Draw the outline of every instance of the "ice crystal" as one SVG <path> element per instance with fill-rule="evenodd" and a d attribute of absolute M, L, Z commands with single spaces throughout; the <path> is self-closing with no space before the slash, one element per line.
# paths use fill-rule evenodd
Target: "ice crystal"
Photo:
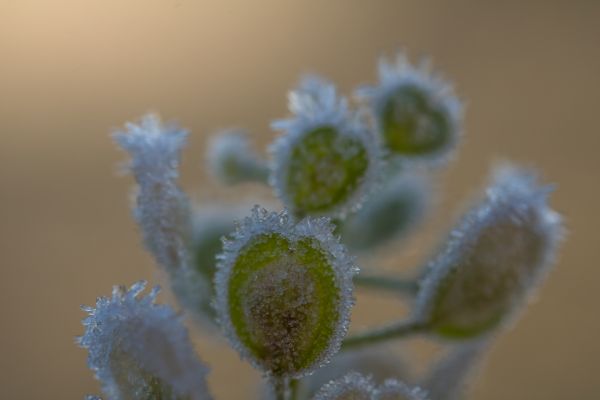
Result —
<path fill-rule="evenodd" d="M 266 181 L 269 173 L 268 166 L 251 148 L 247 137 L 243 132 L 234 130 L 220 132 L 212 139 L 208 147 L 207 156 L 210 169 L 219 180 L 227 184 L 233 184 L 248 181 Z"/>
<path fill-rule="evenodd" d="M 79 344 L 88 350 L 88 364 L 102 384 L 103 389 L 109 400 L 146 400 L 158 398 L 172 400 L 199 400 L 210 399 L 205 380 L 208 370 L 195 355 L 186 331 L 179 318 L 169 306 L 154 304 L 159 288 L 154 288 L 147 296 L 141 296 L 147 283 L 140 281 L 129 289 L 117 286 L 113 289 L 112 298 L 101 297 L 97 300 L 96 307 L 82 307 L 89 315 L 83 322 L 86 331 L 78 340 Z"/>
<path fill-rule="evenodd" d="M 356 95 L 367 100 L 372 110 L 377 129 L 387 150 L 392 154 L 399 155 L 408 160 L 422 159 L 435 161 L 444 159 L 457 142 L 462 128 L 462 105 L 454 93 L 452 87 L 437 74 L 432 73 L 428 62 L 423 62 L 418 66 L 411 65 L 406 56 L 400 52 L 393 64 L 382 58 L 379 63 L 379 85 L 359 89 Z"/>
<path fill-rule="evenodd" d="M 335 87 L 330 83 L 317 77 L 309 77 L 302 81 L 299 88 L 289 94 L 289 109 L 295 115 L 291 119 L 273 122 L 273 128 L 285 133 L 274 142 L 270 149 L 273 156 L 272 172 L 270 181 L 277 195 L 288 208 L 298 215 L 316 215 L 343 216 L 348 212 L 357 209 L 376 182 L 379 169 L 379 148 L 369 129 L 355 113 L 351 112 L 345 99 L 338 96 Z"/>
<path fill-rule="evenodd" d="M 468 337 L 489 331 L 503 321 L 532 290 L 545 274 L 554 259 L 562 231 L 561 219 L 546 203 L 551 189 L 547 186 L 539 186 L 535 175 L 528 171 L 508 166 L 496 170 L 491 184 L 483 201 L 469 212 L 452 232 L 442 252 L 432 261 L 422 282 L 416 305 L 416 319 L 423 319 L 436 333 L 450 337 Z"/>
<path fill-rule="evenodd" d="M 225 241 L 223 253 L 219 257 L 215 283 L 217 292 L 216 309 L 225 334 L 236 349 L 256 367 L 271 375 L 291 377 L 299 377 L 311 372 L 328 361 L 339 348 L 348 327 L 350 310 L 353 303 L 352 277 L 358 270 L 346 250 L 332 234 L 332 227 L 327 218 L 306 218 L 297 223 L 284 211 L 279 213 L 269 212 L 257 206 L 252 210 L 252 214 L 241 222 L 231 240 Z"/>
<path fill-rule="evenodd" d="M 346 375 L 323 386 L 315 396 L 313 400 L 374 400 L 375 390 L 375 386 L 371 378 L 352 371 Z"/>

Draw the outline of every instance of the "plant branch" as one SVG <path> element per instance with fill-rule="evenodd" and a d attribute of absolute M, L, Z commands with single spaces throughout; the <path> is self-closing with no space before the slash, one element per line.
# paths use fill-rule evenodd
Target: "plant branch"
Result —
<path fill-rule="evenodd" d="M 356 285 L 362 287 L 397 292 L 413 296 L 417 293 L 419 286 L 418 281 L 411 279 L 401 279 L 394 277 L 390 277 L 378 275 L 358 274 L 353 280 Z"/>
<path fill-rule="evenodd" d="M 425 332 L 428 328 L 426 324 L 411 320 L 406 321 L 402 321 L 386 326 L 372 330 L 369 330 L 359 334 L 349 337 L 342 342 L 342 350 L 347 350 L 356 348 L 389 340 L 403 338 L 416 334 Z"/>

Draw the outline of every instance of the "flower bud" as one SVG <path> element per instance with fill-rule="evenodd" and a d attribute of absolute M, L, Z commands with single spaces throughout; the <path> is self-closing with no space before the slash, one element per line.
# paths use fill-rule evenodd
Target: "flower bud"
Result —
<path fill-rule="evenodd" d="M 230 241 L 225 241 L 223 254 L 219 256 L 215 283 L 217 292 L 216 310 L 225 334 L 236 349 L 256 367 L 268 374 L 279 377 L 300 377 L 311 372 L 329 360 L 339 347 L 348 327 L 350 310 L 353 303 L 352 290 L 352 276 L 358 271 L 353 260 L 331 232 L 332 227 L 327 218 L 307 218 L 295 224 L 286 212 L 274 213 L 255 207 L 251 216 L 243 220 Z"/>
<path fill-rule="evenodd" d="M 266 182 L 269 174 L 268 166 L 250 147 L 247 136 L 243 132 L 233 131 L 225 131 L 220 133 L 212 139 L 209 145 L 207 155 L 209 166 L 214 175 L 222 182 L 226 184 L 233 184 L 251 181 Z"/>
<path fill-rule="evenodd" d="M 404 54 L 399 54 L 394 65 L 382 59 L 379 65 L 379 86 L 367 87 L 358 90 L 357 95 L 367 100 L 371 108 L 384 145 L 391 154 L 402 156 L 408 159 L 436 159 L 444 158 L 457 142 L 461 130 L 462 106 L 454 94 L 450 85 L 430 71 L 429 65 L 425 63 L 417 67 L 411 65 Z"/>
<path fill-rule="evenodd" d="M 273 128 L 285 132 L 271 147 L 274 161 L 270 180 L 278 196 L 296 216 L 313 215 L 343 216 L 348 212 L 357 209 L 366 194 L 375 182 L 379 164 L 379 150 L 365 124 L 349 111 L 346 99 L 338 98 L 334 85 L 316 78 L 307 78 L 301 84 L 300 88 L 289 95 L 289 108 L 294 114 L 294 118 L 273 123 Z"/>
<path fill-rule="evenodd" d="M 343 224 L 341 234 L 344 241 L 350 248 L 365 251 L 384 244 L 409 232 L 421 222 L 429 205 L 431 194 L 429 184 L 423 176 L 413 175 L 400 175 L 390 182 L 381 190 L 377 194 L 370 197 L 357 213 L 348 218 Z"/>
<path fill-rule="evenodd" d="M 146 297 L 138 297 L 145 287 L 145 282 L 138 282 L 128 290 L 123 287 L 115 287 L 111 298 L 99 298 L 95 307 L 82 307 L 90 315 L 83 322 L 85 329 L 84 335 L 78 339 L 79 344 L 88 350 L 88 364 L 102 384 L 105 394 L 112 400 L 143 400 L 154 399 L 185 400 L 190 399 L 197 400 L 210 399 L 205 380 L 208 370 L 196 357 L 186 331 L 180 320 L 169 306 L 153 304 L 159 288 L 156 288 Z"/>
<path fill-rule="evenodd" d="M 431 331 L 445 337 L 468 338 L 488 332 L 500 324 L 519 306 L 545 274 L 554 259 L 562 233 L 561 218 L 546 204 L 550 188 L 538 184 L 535 176 L 527 171 L 505 166 L 497 171 L 483 201 L 469 212 L 452 232 L 443 250 L 429 265 L 422 281 L 416 304 L 415 318 L 427 325 Z"/>

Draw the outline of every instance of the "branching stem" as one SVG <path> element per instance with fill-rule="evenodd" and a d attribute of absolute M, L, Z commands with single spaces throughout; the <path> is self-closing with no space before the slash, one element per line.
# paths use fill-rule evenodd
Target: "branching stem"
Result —
<path fill-rule="evenodd" d="M 420 322 L 416 322 L 411 320 L 400 321 L 390 325 L 366 331 L 362 333 L 349 337 L 342 342 L 342 350 L 347 350 L 356 348 L 389 340 L 403 338 L 421 333 L 426 332 L 428 328 L 426 324 Z"/>
<path fill-rule="evenodd" d="M 367 288 L 378 289 L 389 291 L 398 292 L 412 296 L 416 294 L 418 290 L 418 281 L 411 279 L 405 279 L 376 275 L 370 275 L 360 274 L 353 279 L 355 285 Z"/>

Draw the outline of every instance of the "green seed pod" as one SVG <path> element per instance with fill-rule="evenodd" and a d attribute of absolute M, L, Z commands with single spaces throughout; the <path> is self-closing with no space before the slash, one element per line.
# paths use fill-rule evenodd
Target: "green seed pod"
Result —
<path fill-rule="evenodd" d="M 430 72 L 429 64 L 425 63 L 417 67 L 410 64 L 405 55 L 399 54 L 395 64 L 389 63 L 385 60 L 381 60 L 379 67 L 380 84 L 378 86 L 361 88 L 357 93 L 359 97 L 365 98 L 371 106 L 380 135 L 386 148 L 391 154 L 401 156 L 408 159 L 420 159 L 437 160 L 445 158 L 450 150 L 456 146 L 461 129 L 462 105 L 453 92 L 451 86 L 438 76 Z"/>
<path fill-rule="evenodd" d="M 339 99 L 332 84 L 312 77 L 303 81 L 300 88 L 290 94 L 290 110 L 295 114 L 293 119 L 275 122 L 272 128 L 285 132 L 271 147 L 274 160 L 270 181 L 280 199 L 296 216 L 313 215 L 327 215 L 342 218 L 347 212 L 356 210 L 376 180 L 379 166 L 379 152 L 378 147 L 365 124 L 349 111 L 346 99 Z"/>
<path fill-rule="evenodd" d="M 215 282 L 217 292 L 216 310 L 225 334 L 236 349 L 257 368 L 270 375 L 281 377 L 300 377 L 309 373 L 325 363 L 337 352 L 348 327 L 350 310 L 353 303 L 352 290 L 352 277 L 358 270 L 344 248 L 331 233 L 332 227 L 327 218 L 307 219 L 294 223 L 287 213 L 270 213 L 256 206 L 251 215 L 240 224 L 231 241 L 225 241 L 224 252 L 220 256 Z"/>
<path fill-rule="evenodd" d="M 423 279 L 415 307 L 415 318 L 439 335 L 452 338 L 468 338 L 484 334 L 496 327 L 519 306 L 545 274 L 554 258 L 562 233 L 561 218 L 547 206 L 549 188 L 538 185 L 534 174 L 508 166 L 498 170 L 483 202 L 469 212 L 452 232 L 444 249 L 428 268 Z"/>

